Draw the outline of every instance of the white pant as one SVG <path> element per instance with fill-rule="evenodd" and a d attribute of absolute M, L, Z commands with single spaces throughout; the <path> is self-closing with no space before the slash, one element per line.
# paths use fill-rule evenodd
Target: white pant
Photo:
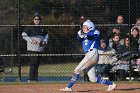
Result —
<path fill-rule="evenodd" d="M 86 68 L 87 68 L 87 72 L 89 79 L 91 82 L 95 82 L 96 77 L 95 70 L 95 66 L 97 63 L 99 59 L 98 49 L 97 51 L 97 49 L 93 49 L 93 50 L 87 53 L 83 59 L 78 65 L 75 69 L 74 72 L 77 72 L 75 73 L 80 74 L 80 72 L 84 70 Z"/>

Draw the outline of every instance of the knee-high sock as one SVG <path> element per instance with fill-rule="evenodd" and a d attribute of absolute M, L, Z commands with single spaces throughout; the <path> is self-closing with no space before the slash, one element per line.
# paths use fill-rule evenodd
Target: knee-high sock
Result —
<path fill-rule="evenodd" d="M 72 76 L 71 80 L 67 87 L 70 88 L 71 88 L 79 77 L 80 74 L 75 74 L 75 72 Z"/>
<path fill-rule="evenodd" d="M 98 76 L 97 78 L 96 76 L 96 83 L 98 83 L 108 85 L 112 85 L 112 82 L 108 80 L 106 80 Z"/>

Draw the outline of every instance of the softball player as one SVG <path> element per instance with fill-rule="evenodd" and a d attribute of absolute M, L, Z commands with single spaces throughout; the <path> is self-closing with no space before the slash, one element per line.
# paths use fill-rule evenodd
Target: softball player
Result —
<path fill-rule="evenodd" d="M 99 41 L 100 32 L 99 31 L 95 29 L 95 25 L 89 20 L 88 20 L 84 22 L 83 25 L 82 31 L 78 31 L 78 36 L 77 36 L 79 41 L 82 43 L 83 49 L 86 54 L 82 61 L 79 64 L 75 69 L 72 76 L 71 80 L 67 87 L 63 89 L 60 89 L 60 91 L 72 91 L 72 87 L 76 81 L 79 77 L 80 76 L 80 72 L 84 70 L 86 67 L 88 72 L 87 73 L 90 81 L 93 82 L 94 82 L 107 85 L 108 87 L 106 91 L 110 91 L 115 89 L 116 85 L 116 84 L 108 80 L 104 80 L 104 79 L 100 77 L 96 77 L 95 72 L 95 67 L 99 59 L 98 49 Z"/>

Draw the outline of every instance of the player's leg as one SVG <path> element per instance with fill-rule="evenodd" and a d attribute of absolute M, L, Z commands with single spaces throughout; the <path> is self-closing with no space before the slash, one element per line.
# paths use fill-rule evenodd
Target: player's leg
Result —
<path fill-rule="evenodd" d="M 89 59 L 85 56 L 84 58 L 75 69 L 73 73 L 72 77 L 69 83 L 66 88 L 59 90 L 62 91 L 72 91 L 72 88 L 75 82 L 76 82 L 80 75 L 80 73 L 82 70 L 82 69 L 86 67 L 85 65 L 88 60 Z"/>
<path fill-rule="evenodd" d="M 115 89 L 116 88 L 116 84 L 115 84 L 112 82 L 108 80 L 106 80 L 101 77 L 96 77 L 95 70 L 95 66 L 91 68 L 88 72 L 89 79 L 91 82 L 95 82 L 100 84 L 104 84 L 108 86 L 108 87 L 106 91 L 111 91 Z"/>
<path fill-rule="evenodd" d="M 97 55 L 98 52 L 96 51 L 91 51 L 87 53 L 84 58 L 75 69 L 74 72 L 75 73 L 79 73 L 84 70 L 84 69 L 89 67 L 97 63 L 97 62 L 99 58 L 97 58 L 99 57 L 94 55 Z M 93 59 L 96 60 L 97 60 L 97 61 L 92 61 Z"/>
<path fill-rule="evenodd" d="M 112 82 L 108 80 L 106 80 L 98 76 L 96 78 L 95 67 L 94 65 L 93 67 L 89 69 L 88 73 L 89 79 L 91 82 L 94 82 L 107 85 L 110 86 L 108 85 L 112 85 Z"/>
<path fill-rule="evenodd" d="M 112 82 L 108 80 L 102 79 L 104 78 L 97 76 L 99 77 L 96 77 L 95 68 L 96 65 L 94 65 L 88 68 L 88 72 L 89 80 L 92 82 L 94 82 L 107 85 L 108 87 L 107 91 L 109 91 L 114 90 L 114 89 L 116 86 L 117 85 Z M 93 57 L 92 60 L 93 61 L 96 63 L 98 60 Z M 94 55 L 97 56 L 99 55 Z"/>
<path fill-rule="evenodd" d="M 93 56 L 95 60 L 98 60 L 98 58 L 96 56 L 94 56 L 97 53 L 96 51 L 92 51 L 86 54 L 84 58 L 75 69 L 71 80 L 70 83 L 68 84 L 68 86 L 67 86 L 68 88 L 72 88 L 73 85 L 73 86 L 77 79 L 79 78 L 80 72 L 83 71 L 85 68 L 87 68 L 95 64 L 94 61 L 91 61 L 93 59 Z M 96 62 L 97 62 L 97 61 Z"/>
<path fill-rule="evenodd" d="M 81 71 L 83 71 L 86 68 L 90 66 L 93 64 L 94 64 L 93 61 L 90 60 L 92 59 L 94 52 L 92 51 L 92 52 L 88 53 L 85 55 L 84 59 L 78 65 L 75 69 L 70 82 L 66 88 L 60 90 L 60 91 L 72 91 L 72 89 L 71 89 L 73 87 L 74 84 L 77 80 L 79 78 L 80 74 Z M 91 63 L 92 62 L 92 63 Z"/>

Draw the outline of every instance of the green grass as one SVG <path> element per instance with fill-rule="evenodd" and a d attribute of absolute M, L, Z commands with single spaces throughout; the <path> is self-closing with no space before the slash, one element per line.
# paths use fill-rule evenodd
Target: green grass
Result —
<path fill-rule="evenodd" d="M 39 67 L 39 71 L 38 69 L 39 73 L 39 76 L 45 77 L 44 76 L 46 77 L 49 76 L 71 76 L 75 67 L 76 67 L 78 63 L 67 63 L 63 64 L 41 64 Z M 5 75 L 8 76 L 18 76 L 18 68 L 19 70 L 18 66 L 14 66 L 13 68 L 12 66 L 12 72 L 10 73 L 8 73 L 9 67 L 6 67 L 5 70 L 7 74 Z M 21 69 L 21 75 L 24 76 L 28 76 L 29 70 L 29 65 L 25 65 L 27 66 L 22 66 Z M 82 76 L 82 73 L 81 74 Z"/>

